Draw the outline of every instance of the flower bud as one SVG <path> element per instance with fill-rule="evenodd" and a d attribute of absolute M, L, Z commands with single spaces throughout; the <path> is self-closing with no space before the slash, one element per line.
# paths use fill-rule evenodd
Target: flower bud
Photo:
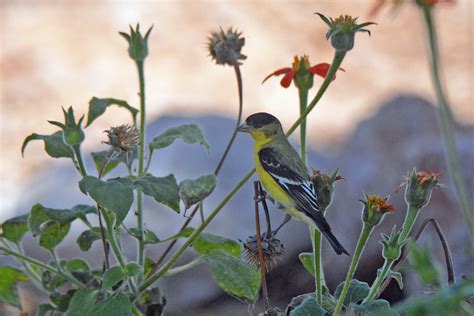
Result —
<path fill-rule="evenodd" d="M 85 136 L 81 126 L 84 116 L 81 117 L 77 123 L 76 122 L 73 109 L 71 105 L 67 111 L 63 108 L 64 119 L 65 123 L 64 124 L 56 121 L 47 121 L 51 124 L 59 127 L 63 129 L 63 135 L 65 143 L 72 146 L 78 145 L 84 141 Z"/>
<path fill-rule="evenodd" d="M 352 49 L 354 45 L 355 34 L 358 32 L 366 32 L 370 35 L 370 31 L 363 28 L 369 25 L 376 24 L 372 22 L 368 22 L 360 24 L 357 24 L 357 17 L 353 18 L 348 15 L 340 15 L 337 19 L 329 18 L 330 19 L 319 13 L 315 13 L 326 23 L 329 28 L 328 32 L 326 34 L 326 38 L 330 40 L 333 47 L 338 51 L 348 51 Z"/>
<path fill-rule="evenodd" d="M 229 28 L 225 33 L 221 28 L 220 31 L 212 32 L 210 37 L 208 39 L 208 47 L 209 53 L 212 59 L 216 61 L 216 64 L 233 66 L 241 64 L 240 60 L 245 60 L 247 57 L 241 53 L 241 49 L 245 44 L 245 38 L 241 37 L 242 33 L 232 29 L 233 28 Z"/>
<path fill-rule="evenodd" d="M 301 90 L 309 90 L 313 85 L 313 79 L 314 75 L 308 70 L 312 67 L 309 62 L 309 56 L 305 55 L 301 57 L 295 56 L 292 66 L 293 70 L 295 73 L 294 78 L 294 82 L 296 87 Z"/>
<path fill-rule="evenodd" d="M 118 33 L 123 36 L 127 41 L 129 45 L 128 51 L 131 58 L 136 61 L 143 61 L 148 55 L 148 39 L 151 32 L 153 26 L 149 28 L 144 37 L 140 34 L 139 25 L 138 23 L 135 30 L 130 25 L 130 34 L 123 32 Z"/>
<path fill-rule="evenodd" d="M 400 256 L 402 247 L 409 241 L 407 239 L 401 242 L 400 241 L 401 230 L 396 231 L 396 224 L 393 228 L 390 236 L 382 233 L 382 240 L 379 242 L 383 245 L 383 249 L 382 256 L 387 260 L 397 260 Z"/>
<path fill-rule="evenodd" d="M 315 170 L 311 177 L 311 181 L 313 182 L 315 193 L 316 194 L 320 209 L 323 212 L 328 208 L 332 201 L 334 190 L 334 183 L 339 180 L 344 179 L 338 173 L 337 169 L 331 176 L 325 173 L 321 173 L 319 170 Z"/>
<path fill-rule="evenodd" d="M 363 222 L 369 225 L 375 226 L 379 224 L 386 213 L 390 213 L 395 211 L 395 207 L 391 204 L 387 203 L 388 197 L 383 198 L 378 196 L 370 196 L 366 195 L 364 200 L 360 200 L 364 205 L 363 214 L 362 218 Z"/>
<path fill-rule="evenodd" d="M 406 178 L 406 181 L 402 185 L 406 183 L 405 199 L 408 204 L 418 209 L 420 209 L 426 205 L 430 201 L 432 189 L 441 186 L 438 184 L 441 173 L 429 173 L 422 171 L 417 173 L 415 168 Z"/>

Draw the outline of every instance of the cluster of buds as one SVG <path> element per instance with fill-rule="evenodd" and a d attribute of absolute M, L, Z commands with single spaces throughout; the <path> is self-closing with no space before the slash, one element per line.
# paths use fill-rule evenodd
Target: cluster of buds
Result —
<path fill-rule="evenodd" d="M 149 28 L 144 37 L 142 35 L 139 29 L 139 24 L 137 24 L 135 31 L 130 25 L 130 34 L 123 32 L 118 33 L 125 38 L 129 44 L 128 50 L 130 58 L 138 62 L 144 61 L 148 54 L 148 39 L 153 27 L 153 26 Z"/>
<path fill-rule="evenodd" d="M 126 124 L 115 127 L 112 127 L 108 130 L 104 131 L 108 137 L 108 141 L 102 142 L 111 146 L 116 152 L 121 153 L 126 153 L 131 152 L 134 148 L 138 146 L 140 138 L 138 130 L 134 127 L 133 127 Z"/>
<path fill-rule="evenodd" d="M 323 212 L 328 208 L 332 201 L 333 196 L 334 192 L 334 185 L 336 181 L 344 179 L 342 176 L 338 175 L 338 169 L 331 175 L 324 173 L 322 173 L 318 170 L 314 170 L 312 175 L 310 179 L 313 183 L 314 189 L 316 194 L 320 209 Z"/>
<path fill-rule="evenodd" d="M 84 116 L 81 117 L 77 123 L 76 121 L 73 108 L 69 107 L 67 113 L 64 108 L 62 108 L 64 116 L 65 123 L 61 123 L 56 121 L 47 121 L 51 124 L 60 127 L 63 131 L 63 135 L 65 143 L 72 146 L 76 146 L 81 144 L 84 141 L 85 137 L 84 133 L 82 129 L 82 123 Z"/>
<path fill-rule="evenodd" d="M 402 230 L 397 230 L 395 225 L 392 229 L 390 236 L 386 235 L 387 234 L 382 233 L 382 240 L 379 242 L 383 245 L 383 249 L 382 256 L 387 260 L 396 260 L 400 257 L 402 248 L 408 241 L 408 238 L 400 242 L 400 238 Z"/>
<path fill-rule="evenodd" d="M 267 272 L 269 272 L 274 269 L 283 258 L 285 252 L 285 248 L 282 242 L 271 234 L 268 238 L 266 232 L 261 235 L 263 258 L 264 256 L 265 268 Z M 260 262 L 259 257 L 257 237 L 256 235 L 252 236 L 249 236 L 243 244 L 244 248 L 244 255 L 247 262 L 253 266 L 258 267 Z"/>
<path fill-rule="evenodd" d="M 363 28 L 376 23 L 372 22 L 366 22 L 361 24 L 357 24 L 357 17 L 353 18 L 348 15 L 342 15 L 334 19 L 325 17 L 323 14 L 317 13 L 326 24 L 330 28 L 326 34 L 326 38 L 330 40 L 333 47 L 338 51 L 342 51 L 346 52 L 352 49 L 354 45 L 355 34 L 358 32 L 367 32 L 370 36 L 370 31 Z"/>
<path fill-rule="evenodd" d="M 366 193 L 365 200 L 360 200 L 364 205 L 363 213 L 362 218 L 363 222 L 369 225 L 374 226 L 379 224 L 386 213 L 390 213 L 395 211 L 395 207 L 391 204 L 386 201 L 388 201 L 388 197 L 383 198 L 378 196 L 368 196 Z"/>
<path fill-rule="evenodd" d="M 400 185 L 402 186 L 406 184 L 405 199 L 408 205 L 410 205 L 418 209 L 420 209 L 426 205 L 429 201 L 431 197 L 432 189 L 440 186 L 439 182 L 439 178 L 441 175 L 441 173 L 430 173 L 422 171 L 417 173 L 415 168 L 406 178 L 405 181 Z"/>
<path fill-rule="evenodd" d="M 247 57 L 241 53 L 241 49 L 245 44 L 245 38 L 241 37 L 242 33 L 232 29 L 232 26 L 226 32 L 221 28 L 219 31 L 211 32 L 211 35 L 208 39 L 208 48 L 211 58 L 215 60 L 216 64 L 234 66 L 241 64 L 240 60 L 245 60 Z"/>

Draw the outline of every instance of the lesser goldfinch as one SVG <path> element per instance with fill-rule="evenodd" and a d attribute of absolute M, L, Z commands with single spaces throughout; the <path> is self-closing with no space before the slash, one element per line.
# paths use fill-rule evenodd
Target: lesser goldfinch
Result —
<path fill-rule="evenodd" d="M 238 131 L 249 133 L 254 141 L 254 159 L 257 174 L 262 184 L 271 197 L 282 205 L 292 217 L 316 228 L 325 236 L 337 254 L 348 253 L 332 233 L 330 227 L 319 208 L 318 200 L 316 195 L 306 167 L 298 154 L 288 141 L 283 131 L 281 124 L 277 118 L 270 114 L 261 112 L 249 116 L 244 123 L 239 127 Z"/>

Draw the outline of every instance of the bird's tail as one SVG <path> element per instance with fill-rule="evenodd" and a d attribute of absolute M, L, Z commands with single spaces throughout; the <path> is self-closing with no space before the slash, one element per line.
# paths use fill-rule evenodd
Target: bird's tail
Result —
<path fill-rule="evenodd" d="M 334 250 L 339 256 L 343 253 L 349 256 L 349 254 L 344 248 L 331 231 L 331 229 L 329 225 L 323 215 L 319 212 L 313 212 L 311 213 L 313 222 L 318 229 L 326 238 Z"/>
<path fill-rule="evenodd" d="M 326 238 L 334 250 L 338 255 L 341 255 L 343 253 L 349 256 L 349 254 L 344 248 L 334 235 L 330 230 L 325 230 L 320 232 L 322 232 L 322 233 Z"/>

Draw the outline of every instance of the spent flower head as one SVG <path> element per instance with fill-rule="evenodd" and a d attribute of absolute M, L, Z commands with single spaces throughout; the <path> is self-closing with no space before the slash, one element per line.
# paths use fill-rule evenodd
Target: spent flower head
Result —
<path fill-rule="evenodd" d="M 135 127 L 125 124 L 116 127 L 112 127 L 108 130 L 104 131 L 108 137 L 108 141 L 102 142 L 109 145 L 116 151 L 121 153 L 125 152 L 131 152 L 139 144 L 140 136 L 138 131 Z"/>
<path fill-rule="evenodd" d="M 362 218 L 363 222 L 369 225 L 375 226 L 379 224 L 386 213 L 391 213 L 395 211 L 395 207 L 388 202 L 389 197 L 385 197 L 383 198 L 379 196 L 373 196 L 365 195 L 365 200 L 360 200 L 364 205 L 363 213 Z"/>
<path fill-rule="evenodd" d="M 241 64 L 241 60 L 245 60 L 247 57 L 241 53 L 241 49 L 245 44 L 245 38 L 241 36 L 242 33 L 232 29 L 232 26 L 225 32 L 221 27 L 219 31 L 213 31 L 208 39 L 208 49 L 209 53 L 213 60 L 215 60 L 216 64 L 233 66 Z"/>
<path fill-rule="evenodd" d="M 336 181 L 344 179 L 342 176 L 338 175 L 338 169 L 331 175 L 324 173 L 322 173 L 318 170 L 314 170 L 314 172 L 310 179 L 313 182 L 315 193 L 316 194 L 320 209 L 323 212 L 328 208 L 332 201 L 334 190 L 334 184 Z"/>
<path fill-rule="evenodd" d="M 123 32 L 118 33 L 125 38 L 129 44 L 129 48 L 128 49 L 129 55 L 133 60 L 138 61 L 143 61 L 148 55 L 148 39 L 153 27 L 152 25 L 146 33 L 144 38 L 139 29 L 139 24 L 137 24 L 135 30 L 130 24 L 130 34 Z"/>
<path fill-rule="evenodd" d="M 285 248 L 283 244 L 280 240 L 276 238 L 272 235 L 268 238 L 264 232 L 261 236 L 263 257 L 264 257 L 266 271 L 268 272 L 274 269 L 278 264 L 282 260 L 285 253 Z M 259 256 L 258 249 L 257 236 L 253 235 L 248 237 L 246 241 L 243 243 L 244 249 L 244 255 L 247 262 L 255 267 L 259 267 Z"/>
<path fill-rule="evenodd" d="M 406 185 L 405 197 L 406 203 L 418 209 L 420 209 L 426 205 L 429 201 L 431 197 L 432 189 L 440 187 L 439 180 L 441 173 L 431 172 L 431 173 L 423 171 L 417 172 L 415 168 L 405 179 L 405 180 L 400 186 Z"/>
<path fill-rule="evenodd" d="M 354 45 L 355 34 L 358 32 L 367 32 L 370 37 L 371 32 L 363 27 L 365 27 L 377 23 L 371 22 L 366 22 L 361 24 L 357 24 L 358 17 L 354 18 L 348 15 L 341 15 L 337 18 L 328 18 L 322 14 L 316 12 L 320 17 L 327 25 L 329 29 L 326 34 L 326 38 L 330 39 L 332 47 L 339 51 L 344 51 L 346 52 L 352 49 Z"/>
<path fill-rule="evenodd" d="M 309 90 L 313 85 L 313 78 L 315 74 L 325 79 L 330 68 L 330 64 L 326 63 L 320 63 L 313 66 L 310 65 L 309 59 L 308 55 L 299 56 L 295 54 L 294 59 L 291 67 L 287 67 L 279 69 L 275 71 L 269 75 L 263 80 L 262 84 L 271 77 L 274 76 L 285 75 L 280 82 L 280 85 L 285 88 L 288 88 L 294 79 L 295 86 L 299 89 Z M 342 68 L 340 68 L 341 71 L 346 71 Z M 335 75 L 332 80 L 333 80 L 337 77 Z"/>
<path fill-rule="evenodd" d="M 65 123 L 61 123 L 56 121 L 47 121 L 51 124 L 60 127 L 63 131 L 63 135 L 65 143 L 72 146 L 78 145 L 84 141 L 85 136 L 81 126 L 84 118 L 84 114 L 77 123 L 76 121 L 73 108 L 70 106 L 67 112 L 63 107 L 62 109 Z"/>

